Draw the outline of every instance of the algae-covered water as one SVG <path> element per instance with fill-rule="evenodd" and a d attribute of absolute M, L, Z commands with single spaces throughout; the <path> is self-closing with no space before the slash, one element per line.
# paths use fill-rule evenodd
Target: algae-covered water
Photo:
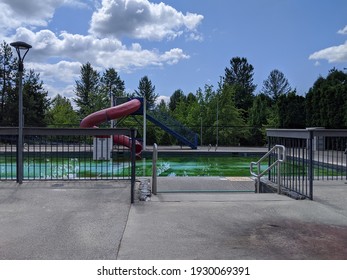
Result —
<path fill-rule="evenodd" d="M 256 161 L 260 158 L 253 157 L 225 156 L 212 157 L 202 156 L 177 156 L 173 157 L 160 157 L 157 162 L 157 172 L 158 176 L 231 176 L 250 176 L 250 172 L 249 170 L 251 161 Z M 152 172 L 152 159 L 143 159 L 137 162 L 136 174 L 139 176 L 151 176 Z"/>
<path fill-rule="evenodd" d="M 58 160 L 41 158 L 28 161 L 24 161 L 24 177 L 30 179 L 67 179 L 90 178 L 113 178 L 130 176 L 131 172 L 131 164 L 127 161 L 95 161 L 88 159 L 66 158 L 61 158 Z M 251 161 L 258 161 L 257 157 L 221 156 L 216 157 L 200 156 L 170 156 L 166 157 L 160 157 L 157 162 L 157 176 L 250 176 L 249 166 Z M 152 176 L 152 159 L 143 158 L 136 161 L 136 176 Z M 13 179 L 16 175 L 16 165 L 15 161 L 7 162 L 0 161 L 0 179 Z"/>

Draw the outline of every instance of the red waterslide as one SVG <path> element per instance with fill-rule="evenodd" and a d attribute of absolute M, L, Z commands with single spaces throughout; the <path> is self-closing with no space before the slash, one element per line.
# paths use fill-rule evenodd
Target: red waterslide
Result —
<path fill-rule="evenodd" d="M 89 128 L 94 127 L 102 123 L 110 120 L 117 119 L 122 117 L 127 116 L 137 111 L 141 107 L 141 103 L 138 99 L 134 99 L 122 104 L 95 112 L 89 115 L 82 120 L 80 124 L 80 128 Z M 114 135 L 113 139 L 114 143 L 125 146 L 131 148 L 132 141 L 130 137 L 123 135 Z M 136 150 L 136 154 L 141 153 L 142 149 L 142 145 L 137 141 L 135 143 Z"/>

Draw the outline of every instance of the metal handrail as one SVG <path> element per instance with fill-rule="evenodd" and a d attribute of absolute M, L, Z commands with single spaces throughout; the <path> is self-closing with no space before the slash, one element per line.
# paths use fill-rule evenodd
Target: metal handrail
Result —
<path fill-rule="evenodd" d="M 259 193 L 260 189 L 260 183 L 261 177 L 262 177 L 268 172 L 276 166 L 277 166 L 277 175 L 278 193 L 282 192 L 281 191 L 281 184 L 280 186 L 281 179 L 281 175 L 280 166 L 282 162 L 286 161 L 286 150 L 285 146 L 281 145 L 276 145 L 268 151 L 263 157 L 256 162 L 251 162 L 250 165 L 250 172 L 252 176 L 256 177 L 257 181 L 257 187 L 256 192 Z M 261 162 L 269 157 L 270 155 L 273 151 L 277 151 L 277 160 L 274 162 L 263 171 L 261 171 Z M 254 172 L 254 166 L 257 166 L 257 173 Z"/>

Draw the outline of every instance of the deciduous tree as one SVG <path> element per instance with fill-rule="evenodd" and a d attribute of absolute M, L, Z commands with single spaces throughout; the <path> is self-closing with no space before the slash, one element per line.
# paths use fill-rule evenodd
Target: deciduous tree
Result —
<path fill-rule="evenodd" d="M 63 127 L 67 126 L 72 127 L 78 127 L 79 125 L 79 120 L 77 112 L 75 112 L 71 103 L 69 99 L 58 94 L 56 97 L 54 97 L 51 103 L 51 107 L 48 112 L 48 116 L 49 122 L 51 127 Z"/>

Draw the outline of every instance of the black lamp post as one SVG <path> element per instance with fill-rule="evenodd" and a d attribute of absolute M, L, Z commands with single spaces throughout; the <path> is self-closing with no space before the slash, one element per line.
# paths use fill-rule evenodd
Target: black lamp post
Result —
<path fill-rule="evenodd" d="M 18 135 L 17 158 L 17 183 L 21 184 L 23 180 L 23 122 L 24 124 L 23 115 L 23 87 L 22 82 L 24 67 L 23 62 L 25 57 L 29 50 L 32 46 L 24 42 L 19 41 L 9 44 L 15 48 L 18 56 L 18 69 L 19 89 L 19 93 L 18 97 L 19 101 L 18 130 Z M 22 55 L 21 51 L 23 53 L 23 57 Z"/>

